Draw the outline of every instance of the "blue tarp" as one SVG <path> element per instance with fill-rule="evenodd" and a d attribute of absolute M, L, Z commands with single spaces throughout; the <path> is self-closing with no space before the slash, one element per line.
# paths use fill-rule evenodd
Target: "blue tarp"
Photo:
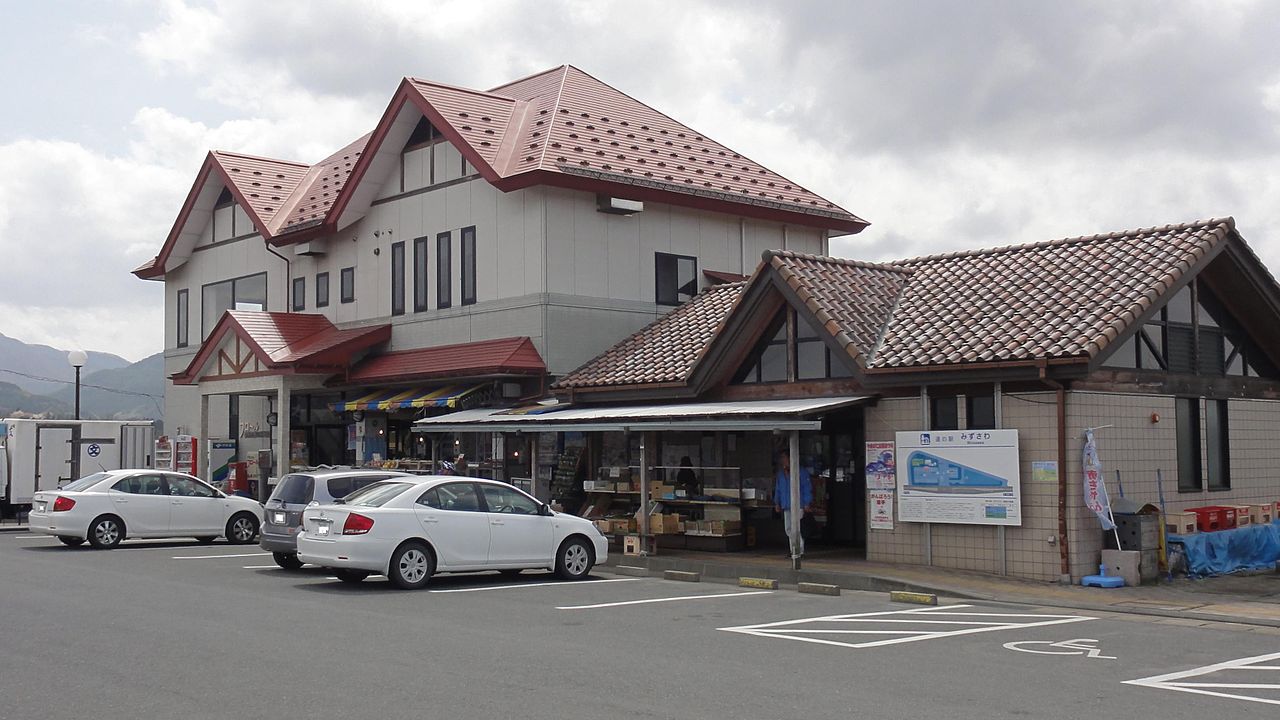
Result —
<path fill-rule="evenodd" d="M 1188 564 L 1188 574 L 1193 577 L 1202 577 L 1222 574 L 1245 569 L 1272 569 L 1280 559 L 1280 517 L 1271 523 L 1263 525 L 1252 525 L 1241 528 L 1185 535 L 1170 534 L 1167 541 L 1180 543 L 1185 547 Z"/>

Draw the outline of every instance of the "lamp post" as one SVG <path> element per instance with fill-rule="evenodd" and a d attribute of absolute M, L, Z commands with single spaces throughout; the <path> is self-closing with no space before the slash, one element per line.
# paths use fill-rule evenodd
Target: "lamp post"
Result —
<path fill-rule="evenodd" d="M 75 368 L 75 385 L 74 416 L 76 420 L 80 420 L 80 401 L 81 369 L 87 361 L 87 354 L 81 350 L 74 350 L 69 352 L 67 357 L 69 364 Z"/>

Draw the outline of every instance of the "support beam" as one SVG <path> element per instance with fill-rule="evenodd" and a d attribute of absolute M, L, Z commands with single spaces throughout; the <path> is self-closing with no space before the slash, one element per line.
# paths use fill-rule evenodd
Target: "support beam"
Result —
<path fill-rule="evenodd" d="M 803 511 L 801 504 L 800 481 L 800 448 L 799 431 L 793 430 L 789 432 L 789 445 L 790 465 L 788 469 L 789 475 L 789 492 L 790 534 L 789 538 L 793 564 L 793 569 L 800 570 L 802 561 L 800 548 L 801 538 L 800 528 Z"/>

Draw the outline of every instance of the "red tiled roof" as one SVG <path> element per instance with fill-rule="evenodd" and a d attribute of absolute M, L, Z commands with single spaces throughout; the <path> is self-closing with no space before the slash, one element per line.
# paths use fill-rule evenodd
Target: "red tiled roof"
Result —
<path fill-rule="evenodd" d="M 329 373 L 348 364 L 351 354 L 390 339 L 390 324 L 340 330 L 324 316 L 316 314 L 245 311 L 230 310 L 225 312 L 184 371 L 172 376 L 176 384 L 192 384 L 229 332 L 241 337 L 258 357 L 260 362 L 269 369 Z"/>
<path fill-rule="evenodd" d="M 299 186 L 309 169 L 305 164 L 273 159 L 263 158 L 222 151 L 213 151 L 212 155 L 223 171 L 227 180 L 234 188 L 239 199 L 243 199 L 242 206 L 259 227 L 269 227 L 287 200 Z"/>
<path fill-rule="evenodd" d="M 746 283 L 734 283 L 712 286 L 679 307 L 615 345 L 604 353 L 563 377 L 552 388 L 560 389 L 645 384 L 677 383 L 685 380 L 739 298 Z"/>
<path fill-rule="evenodd" d="M 363 384 L 421 380 L 434 377 L 454 377 L 496 375 L 540 375 L 546 372 L 545 364 L 529 337 L 509 338 L 385 353 L 369 357 L 358 364 L 344 377 L 339 380 L 343 384 Z"/>
<path fill-rule="evenodd" d="M 296 230 L 318 224 L 324 220 L 347 181 L 356 162 L 362 154 L 372 133 L 368 133 L 309 168 L 304 182 L 288 203 L 288 213 L 277 227 L 273 227 L 273 235 Z"/>
<path fill-rule="evenodd" d="M 750 276 L 733 273 L 710 270 L 703 270 L 702 273 L 712 284 L 719 284 L 746 281 Z"/>

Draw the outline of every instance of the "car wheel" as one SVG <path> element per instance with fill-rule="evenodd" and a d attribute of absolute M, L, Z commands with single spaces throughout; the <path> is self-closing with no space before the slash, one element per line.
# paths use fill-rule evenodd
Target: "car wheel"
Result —
<path fill-rule="evenodd" d="M 341 582 L 353 584 L 359 583 L 369 576 L 369 572 L 360 570 L 342 569 L 335 569 L 334 574 Z"/>
<path fill-rule="evenodd" d="M 111 549 L 117 547 L 125 535 L 125 529 L 123 523 L 117 516 L 105 515 L 96 519 L 90 524 L 87 539 L 91 546 L 97 549 Z"/>
<path fill-rule="evenodd" d="M 230 544 L 249 544 L 257 535 L 259 527 L 257 519 L 251 514 L 242 512 L 232 516 L 226 527 L 225 536 Z"/>
<path fill-rule="evenodd" d="M 428 548 L 418 542 L 411 542 L 403 545 L 394 552 L 389 565 L 388 578 L 396 587 L 403 589 L 418 589 L 424 587 L 429 581 L 434 571 L 434 560 Z"/>
<path fill-rule="evenodd" d="M 272 552 L 273 558 L 277 565 L 286 570 L 298 570 L 304 565 L 299 559 L 296 553 L 280 552 Z"/>
<path fill-rule="evenodd" d="M 587 576 L 594 563 L 592 552 L 584 539 L 575 537 L 564 542 L 560 548 L 556 558 L 556 575 L 565 580 L 579 580 Z"/>
<path fill-rule="evenodd" d="M 62 542 L 65 545 L 72 547 L 79 546 L 85 542 L 84 538 L 69 536 L 58 536 L 58 540 Z"/>
<path fill-rule="evenodd" d="M 195 538 L 200 544 L 205 545 L 212 544 L 215 540 L 217 536 L 204 536 L 200 537 Z"/>

